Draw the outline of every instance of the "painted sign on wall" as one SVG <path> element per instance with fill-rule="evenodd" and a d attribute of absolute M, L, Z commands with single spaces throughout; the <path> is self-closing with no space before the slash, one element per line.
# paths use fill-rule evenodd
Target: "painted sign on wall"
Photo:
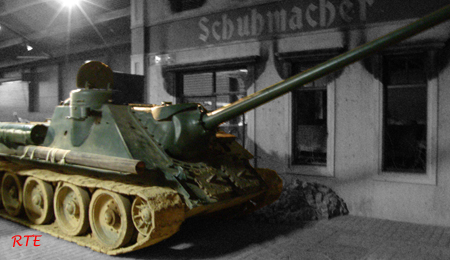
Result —
<path fill-rule="evenodd" d="M 152 26 L 147 28 L 150 38 L 149 52 L 157 52 L 201 46 L 219 44 L 234 41 L 272 37 L 276 35 L 285 35 L 334 28 L 343 28 L 367 24 L 415 18 L 421 17 L 445 5 L 439 0 L 428 0 L 425 4 L 424 0 L 410 0 L 407 4 L 403 1 L 379 0 L 286 0 L 218 13 Z"/>
<path fill-rule="evenodd" d="M 292 33 L 317 29 L 334 27 L 338 24 L 348 23 L 349 24 L 356 20 L 363 22 L 367 21 L 367 13 L 369 8 L 373 5 L 375 0 L 360 0 L 355 4 L 349 0 L 344 0 L 339 3 L 334 3 L 328 0 L 319 0 L 318 2 L 312 1 L 307 2 L 303 0 L 302 4 L 296 4 L 292 6 L 281 6 L 277 8 L 253 8 L 246 10 L 240 10 L 240 12 L 232 12 L 224 13 L 219 17 L 203 17 L 199 18 L 198 26 L 200 30 L 199 39 L 204 42 L 209 42 L 230 40 L 249 37 L 257 37 L 261 35 L 270 35 L 276 33 Z"/>

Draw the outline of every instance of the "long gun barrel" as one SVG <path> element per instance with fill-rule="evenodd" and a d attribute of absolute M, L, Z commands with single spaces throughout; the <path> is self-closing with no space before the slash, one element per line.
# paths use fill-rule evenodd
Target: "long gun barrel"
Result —
<path fill-rule="evenodd" d="M 259 91 L 228 105 L 211 112 L 207 112 L 199 104 L 178 104 L 170 106 L 161 106 L 150 109 L 155 121 L 147 126 L 153 137 L 168 154 L 175 158 L 185 160 L 195 160 L 205 155 L 213 137 L 216 133 L 216 129 L 220 124 L 238 116 L 261 105 L 281 96 L 286 93 L 335 71 L 341 69 L 350 64 L 396 43 L 406 39 L 450 19 L 450 4 L 441 9 L 406 26 L 327 61 L 288 79 Z"/>
<path fill-rule="evenodd" d="M 417 34 L 450 19 L 450 4 L 408 25 L 377 39 L 367 43 L 307 70 L 283 81 L 254 93 L 233 103 L 218 109 L 207 114 L 203 119 L 204 126 L 208 129 L 212 129 L 225 122 L 246 112 L 270 101 L 298 87 L 306 84 L 337 70 L 341 69 L 350 64 L 366 57 L 374 53 Z"/>

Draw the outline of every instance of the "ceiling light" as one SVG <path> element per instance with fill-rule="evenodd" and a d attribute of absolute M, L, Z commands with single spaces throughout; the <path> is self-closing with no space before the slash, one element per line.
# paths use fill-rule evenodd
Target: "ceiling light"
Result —
<path fill-rule="evenodd" d="M 27 44 L 26 45 L 27 51 L 29 51 L 33 50 L 33 47 L 31 45 Z"/>
<path fill-rule="evenodd" d="M 81 0 L 60 0 L 61 3 L 65 6 L 69 7 L 69 8 L 75 5 L 78 5 L 80 1 Z"/>

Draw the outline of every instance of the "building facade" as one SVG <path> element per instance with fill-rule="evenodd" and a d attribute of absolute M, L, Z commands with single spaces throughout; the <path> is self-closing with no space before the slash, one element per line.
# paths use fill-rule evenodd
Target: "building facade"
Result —
<path fill-rule="evenodd" d="M 253 164 L 257 167 L 274 169 L 288 182 L 294 178 L 319 182 L 330 186 L 347 202 L 350 214 L 419 223 L 450 226 L 450 159 L 447 155 L 450 144 L 450 105 L 446 100 L 450 99 L 450 90 L 446 87 L 450 82 L 450 23 L 445 23 L 304 86 L 224 124 L 222 128 L 236 135 L 239 141 L 254 155 Z M 164 1 L 132 0 L 131 5 L 131 49 L 130 68 L 132 73 L 144 75 L 146 79 L 146 99 L 148 103 L 173 102 L 199 102 L 210 111 L 276 83 L 405 25 L 443 6 L 442 0 L 412 1 L 406 6 L 400 1 L 374 0 L 289 0 L 281 1 L 259 0 L 247 1 L 243 0 L 223 1 L 216 0 Z"/>

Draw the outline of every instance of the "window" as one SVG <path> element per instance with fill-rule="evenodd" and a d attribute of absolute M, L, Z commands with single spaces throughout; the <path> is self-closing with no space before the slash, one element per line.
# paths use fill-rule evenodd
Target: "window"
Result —
<path fill-rule="evenodd" d="M 378 93 L 379 116 L 380 122 L 378 156 L 379 174 L 373 177 L 377 180 L 436 185 L 437 165 L 438 82 L 436 70 L 436 59 L 437 49 L 431 45 L 426 51 L 413 49 L 409 52 L 401 54 L 387 54 L 375 58 L 378 62 L 381 81 L 376 81 Z"/>
<path fill-rule="evenodd" d="M 327 176 L 333 176 L 334 172 L 334 122 L 335 74 L 331 74 L 307 84 L 301 88 L 292 91 L 292 110 L 291 159 L 290 161 L 291 167 L 298 168 L 303 174 Z M 292 76 L 312 67 L 328 59 L 328 56 L 324 55 L 319 59 L 294 61 L 291 66 Z"/>
<path fill-rule="evenodd" d="M 196 72 L 187 72 L 179 73 L 178 78 L 182 94 L 179 102 L 186 103 L 190 102 L 202 104 L 208 111 L 212 111 L 226 105 L 238 100 L 246 95 L 246 83 L 248 79 L 248 70 L 245 68 L 238 68 L 234 69 Z M 237 136 L 237 140 L 241 145 L 245 144 L 245 124 L 244 117 L 243 115 L 222 124 L 219 129 Z"/>
<path fill-rule="evenodd" d="M 290 111 L 290 140 L 289 155 L 286 161 L 291 171 L 306 175 L 334 177 L 335 159 L 334 151 L 335 149 L 335 97 L 336 79 L 342 72 L 337 70 L 337 72 L 329 74 L 294 90 L 290 94 L 291 98 Z M 344 52 L 343 48 L 329 48 L 327 49 L 312 50 L 293 52 L 285 52 L 277 54 L 279 64 L 282 69 L 281 77 L 286 78 L 293 76 L 324 62 Z"/>
<path fill-rule="evenodd" d="M 293 131 L 292 138 L 293 142 L 292 149 L 292 164 L 297 165 L 312 165 L 327 166 L 327 159 L 328 119 L 327 102 L 328 104 L 327 83 L 328 77 L 324 77 L 306 85 L 302 88 L 293 91 Z M 295 74 L 299 73 L 314 66 L 318 62 L 303 62 L 301 63 L 294 63 L 292 69 Z"/>
<path fill-rule="evenodd" d="M 396 55 L 385 57 L 383 67 L 384 72 L 383 84 L 383 141 L 382 164 L 382 170 L 392 172 L 407 172 L 421 174 L 426 173 L 427 155 L 427 81 L 425 70 L 425 62 L 424 55 Z"/>
<path fill-rule="evenodd" d="M 29 112 L 29 107 L 30 103 L 29 101 L 30 97 L 29 92 L 29 86 L 28 82 L 20 81 L 13 81 L 11 82 L 7 82 L 0 84 L 0 101 L 2 105 L 3 110 L 10 112 L 11 116 L 13 113 L 13 111 L 18 113 L 20 115 Z"/>

